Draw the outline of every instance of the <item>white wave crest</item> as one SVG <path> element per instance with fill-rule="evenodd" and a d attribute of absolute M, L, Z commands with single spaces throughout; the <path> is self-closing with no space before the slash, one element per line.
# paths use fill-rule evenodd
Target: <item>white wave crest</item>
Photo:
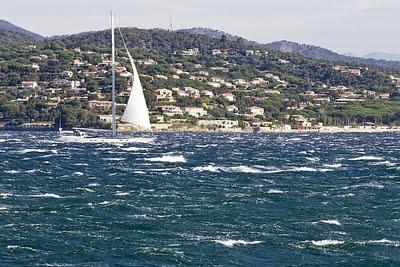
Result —
<path fill-rule="evenodd" d="M 133 152 L 141 151 L 145 151 L 149 150 L 145 148 L 132 147 L 129 147 L 125 148 L 121 148 L 121 150 L 128 152 Z"/>
<path fill-rule="evenodd" d="M 326 224 L 341 226 L 341 223 L 337 220 L 322 220 L 319 222 Z"/>
<path fill-rule="evenodd" d="M 334 240 L 324 240 L 316 241 L 312 240 L 314 241 L 307 241 L 310 242 L 315 246 L 323 246 L 321 247 L 330 246 L 334 246 L 341 245 L 345 243 L 344 241 Z"/>
<path fill-rule="evenodd" d="M 358 157 L 350 159 L 348 160 L 352 161 L 380 161 L 384 159 L 382 157 L 370 156 L 360 156 L 362 157 Z"/>
<path fill-rule="evenodd" d="M 23 154 L 32 153 L 45 153 L 49 152 L 55 154 L 59 153 L 56 151 L 58 150 L 54 150 L 40 149 L 22 149 L 24 150 L 20 150 L 19 153 Z"/>
<path fill-rule="evenodd" d="M 271 194 L 284 194 L 285 192 L 281 190 L 271 189 L 266 193 Z"/>
<path fill-rule="evenodd" d="M 26 250 L 32 251 L 34 252 L 38 252 L 39 250 L 31 248 L 32 247 L 28 247 L 13 245 L 8 245 L 7 248 L 7 250 L 13 251 L 17 249 Z"/>
<path fill-rule="evenodd" d="M 62 197 L 56 194 L 50 193 L 46 193 L 44 194 L 34 195 L 30 195 L 30 197 L 37 198 L 54 198 L 58 199 L 62 198 Z"/>
<path fill-rule="evenodd" d="M 108 161 L 123 161 L 126 159 L 124 158 L 103 158 L 103 160 Z"/>
<path fill-rule="evenodd" d="M 235 240 L 214 240 L 214 242 L 231 248 L 235 246 L 236 245 L 253 245 L 263 243 L 263 241 L 253 241 Z"/>
<path fill-rule="evenodd" d="M 243 166 L 240 166 L 236 167 L 231 167 L 230 169 L 234 171 L 234 172 L 247 173 L 263 173 L 263 171 L 253 167 Z"/>
<path fill-rule="evenodd" d="M 220 172 L 220 168 L 216 166 L 212 165 L 207 165 L 209 166 L 200 167 L 196 167 L 192 170 L 199 172 L 216 172 L 214 173 Z"/>
<path fill-rule="evenodd" d="M 394 241 L 386 239 L 382 239 L 380 240 L 372 240 L 361 242 L 358 243 L 363 244 L 376 244 L 387 245 L 391 246 L 400 247 L 400 242 L 398 241 Z"/>
<path fill-rule="evenodd" d="M 241 165 L 242 166 L 226 167 L 222 166 L 208 165 L 209 166 L 197 167 L 193 168 L 194 171 L 203 172 L 212 172 L 216 173 L 221 172 L 225 172 L 230 173 L 228 172 L 241 173 L 251 173 L 255 174 L 264 173 L 266 172 L 257 168 Z"/>
<path fill-rule="evenodd" d="M 165 155 L 161 157 L 151 158 L 147 158 L 145 159 L 146 161 L 155 162 L 175 163 L 186 163 L 187 161 L 184 156 L 180 155 L 179 156 L 169 155 Z"/>
<path fill-rule="evenodd" d="M 342 164 L 325 164 L 322 166 L 329 168 L 338 168 L 342 167 Z"/>
<path fill-rule="evenodd" d="M 298 168 L 294 168 L 289 171 L 293 172 L 315 172 L 319 171 L 315 168 L 307 167 L 296 167 Z"/>
<path fill-rule="evenodd" d="M 347 189 L 356 188 L 371 188 L 380 189 L 384 189 L 384 186 L 378 183 L 374 182 L 370 183 L 367 183 L 361 184 L 350 186 L 343 187 L 342 189 L 347 190 Z"/>
<path fill-rule="evenodd" d="M 21 172 L 16 170 L 15 170 L 12 170 L 8 171 L 4 171 L 5 173 L 10 174 L 18 174 Z"/>
<path fill-rule="evenodd" d="M 382 166 L 393 167 L 397 165 L 396 163 L 393 163 L 389 161 L 384 161 L 382 162 L 377 162 L 372 164 L 372 165 L 377 166 Z"/>

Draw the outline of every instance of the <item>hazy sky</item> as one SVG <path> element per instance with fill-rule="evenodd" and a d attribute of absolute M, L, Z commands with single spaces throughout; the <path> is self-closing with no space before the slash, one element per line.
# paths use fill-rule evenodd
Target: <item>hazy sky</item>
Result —
<path fill-rule="evenodd" d="M 35 32 L 48 36 L 57 34 L 74 33 L 91 30 L 104 29 L 108 27 L 109 22 L 108 13 L 112 9 L 116 12 L 118 23 L 122 26 L 133 26 L 141 28 L 169 28 L 170 15 L 174 17 L 174 28 L 178 29 L 198 26 L 218 29 L 261 42 L 269 42 L 283 39 L 322 46 L 340 52 L 352 52 L 358 54 L 364 54 L 372 52 L 400 53 L 400 0 L 248 0 L 244 1 L 230 0 L 75 0 L 2 0 L 0 6 L 0 18 L 4 19 Z"/>

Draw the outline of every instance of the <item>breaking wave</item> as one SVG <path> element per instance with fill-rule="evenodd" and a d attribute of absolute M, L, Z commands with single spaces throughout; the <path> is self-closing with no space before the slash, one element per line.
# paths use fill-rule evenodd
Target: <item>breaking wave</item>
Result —
<path fill-rule="evenodd" d="M 181 155 L 177 156 L 171 155 L 164 155 L 166 156 L 152 158 L 148 158 L 144 159 L 145 161 L 156 162 L 174 163 L 186 163 L 187 161 L 185 157 Z"/>
<path fill-rule="evenodd" d="M 237 240 L 233 240 L 229 239 L 231 240 L 214 240 L 214 242 L 231 248 L 235 246 L 236 245 L 253 245 L 263 243 L 263 241 L 251 241 Z"/>
<path fill-rule="evenodd" d="M 371 156 L 360 156 L 362 157 L 358 157 L 350 159 L 348 160 L 352 161 L 378 161 L 385 160 L 381 157 Z"/>
<path fill-rule="evenodd" d="M 313 241 L 306 241 L 308 242 L 315 246 L 319 246 L 323 247 L 330 246 L 334 246 L 341 245 L 345 243 L 344 241 L 334 240 L 323 240 L 317 241 L 311 240 Z"/>

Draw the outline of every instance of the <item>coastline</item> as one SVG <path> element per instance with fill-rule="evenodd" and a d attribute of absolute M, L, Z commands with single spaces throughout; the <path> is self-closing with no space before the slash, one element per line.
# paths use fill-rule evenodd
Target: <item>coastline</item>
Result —
<path fill-rule="evenodd" d="M 376 128 L 364 127 L 346 128 L 342 127 L 329 127 L 317 129 L 278 129 L 262 128 L 256 131 L 252 128 L 228 128 L 212 129 L 208 129 L 202 128 L 195 127 L 191 128 L 185 128 L 163 129 L 153 129 L 153 132 L 178 132 L 201 133 L 236 133 L 259 134 L 268 134 L 291 133 L 295 134 L 312 133 L 332 134 L 339 133 L 369 133 L 373 134 L 378 133 L 400 133 L 400 128 L 396 128 L 380 127 Z"/>

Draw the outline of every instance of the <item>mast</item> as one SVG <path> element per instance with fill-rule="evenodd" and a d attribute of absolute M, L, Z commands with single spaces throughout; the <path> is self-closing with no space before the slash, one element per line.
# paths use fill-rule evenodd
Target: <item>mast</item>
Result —
<path fill-rule="evenodd" d="M 111 13 L 111 21 L 112 41 L 112 137 L 115 138 L 116 136 L 116 109 L 115 90 L 115 42 L 114 27 L 115 29 L 114 22 L 114 15 L 112 11 Z"/>

